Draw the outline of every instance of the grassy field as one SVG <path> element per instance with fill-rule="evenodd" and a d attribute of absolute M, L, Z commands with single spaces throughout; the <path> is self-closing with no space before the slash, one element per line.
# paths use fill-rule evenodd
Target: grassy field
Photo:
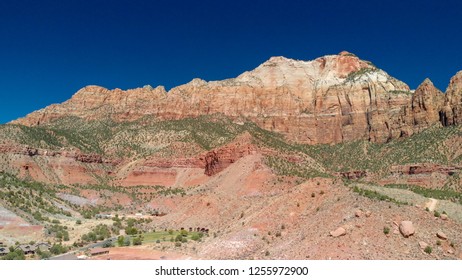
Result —
<path fill-rule="evenodd" d="M 161 243 L 168 242 L 172 243 L 174 242 L 176 246 L 181 246 L 181 243 L 185 243 L 189 241 L 201 241 L 205 234 L 198 232 L 191 232 L 184 230 L 169 230 L 167 231 L 163 231 L 147 232 L 139 234 L 132 235 L 128 235 L 128 239 L 126 236 L 124 239 L 124 243 L 116 241 L 111 245 L 116 246 L 128 246 L 129 244 L 134 245 L 141 245 L 133 243 L 137 240 L 143 244 L 150 243 Z M 127 243 L 127 239 L 131 241 Z"/>
<path fill-rule="evenodd" d="M 144 243 L 148 243 L 157 242 L 157 241 L 162 242 L 174 240 L 180 235 L 188 240 L 201 239 L 203 235 L 197 232 L 181 231 L 158 231 L 154 232 L 142 233 L 143 241 Z"/>

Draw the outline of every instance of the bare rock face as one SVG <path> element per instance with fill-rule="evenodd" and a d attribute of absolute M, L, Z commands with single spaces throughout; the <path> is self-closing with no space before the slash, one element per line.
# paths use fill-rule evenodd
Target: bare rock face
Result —
<path fill-rule="evenodd" d="M 209 176 L 213 175 L 224 169 L 224 165 L 220 160 L 218 157 L 217 153 L 214 151 L 210 151 L 212 152 L 208 152 L 204 159 L 205 163 L 205 174 Z"/>
<path fill-rule="evenodd" d="M 459 71 L 455 76 L 451 78 L 449 85 L 446 91 L 446 96 L 443 110 L 440 114 L 441 121 L 445 126 L 450 125 L 462 124 L 462 71 Z"/>
<path fill-rule="evenodd" d="M 440 116 L 439 112 L 440 112 L 444 104 L 444 94 L 434 86 L 432 82 L 427 78 L 416 90 L 412 97 L 411 104 L 412 118 L 414 125 L 417 129 L 423 129 L 428 127 L 434 124 L 439 122 Z"/>
<path fill-rule="evenodd" d="M 77 155 L 76 155 L 75 159 L 78 161 L 86 163 L 103 163 L 103 160 L 101 156 L 96 154 L 79 154 Z"/>
<path fill-rule="evenodd" d="M 346 178 L 352 180 L 356 179 L 360 179 L 367 176 L 367 171 L 363 170 L 353 170 L 355 171 L 351 171 L 339 172 L 338 175 L 343 176 L 341 177 Z"/>
<path fill-rule="evenodd" d="M 407 238 L 415 233 L 415 229 L 412 222 L 410 221 L 402 221 L 399 226 L 399 230 L 403 236 Z"/>
<path fill-rule="evenodd" d="M 207 152 L 205 156 L 199 159 L 204 162 L 205 175 L 211 176 L 221 171 L 233 163 L 240 158 L 251 154 L 256 151 L 256 147 L 251 144 L 251 135 L 245 134 L 231 143 L 217 149 Z"/>
<path fill-rule="evenodd" d="M 308 144 L 331 143 L 364 139 L 376 142 L 386 142 L 392 139 L 408 136 L 425 128 L 440 122 L 446 125 L 462 122 L 461 88 L 462 72 L 458 73 L 451 81 L 446 98 L 429 80 L 425 80 L 413 94 L 406 84 L 390 76 L 382 70 L 348 52 L 342 52 L 337 55 L 329 55 L 310 61 L 302 61 L 279 57 L 273 57 L 253 70 L 244 73 L 233 79 L 208 82 L 198 79 L 172 89 L 168 92 L 161 86 L 154 88 L 149 86 L 124 91 L 119 89 L 110 90 L 96 86 L 89 86 L 80 90 L 69 100 L 61 104 L 54 104 L 13 122 L 30 126 L 40 125 L 65 116 L 76 116 L 89 119 L 111 118 L 117 121 L 134 120 L 146 115 L 150 115 L 160 119 L 178 119 L 220 113 L 236 120 L 250 120 L 265 129 L 282 133 L 291 140 Z"/>

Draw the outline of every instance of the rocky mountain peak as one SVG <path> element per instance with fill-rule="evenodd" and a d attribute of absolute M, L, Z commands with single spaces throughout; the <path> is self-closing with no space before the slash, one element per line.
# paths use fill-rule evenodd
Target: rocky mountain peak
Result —
<path fill-rule="evenodd" d="M 75 93 L 75 95 L 86 94 L 91 93 L 95 94 L 102 93 L 108 93 L 110 90 L 104 87 L 96 85 L 89 85 L 82 88 Z"/>
<path fill-rule="evenodd" d="M 415 94 L 428 93 L 443 94 L 440 90 L 435 87 L 432 81 L 428 78 L 426 78 L 417 88 L 415 92 Z"/>
<path fill-rule="evenodd" d="M 205 80 L 198 78 L 194 78 L 194 79 L 187 83 L 186 85 L 192 86 L 194 87 L 198 87 L 207 85 L 207 82 Z"/>
<path fill-rule="evenodd" d="M 234 82 L 254 86 L 268 86 L 275 87 L 286 86 L 290 87 L 298 84 L 300 87 L 300 80 L 303 79 L 302 83 L 319 83 L 325 86 L 329 86 L 342 83 L 351 74 L 359 71 L 362 69 L 376 69 L 370 62 L 361 60 L 360 58 L 347 52 L 343 52 L 338 55 L 328 55 L 309 61 L 297 60 L 286 58 L 282 56 L 272 57 L 253 70 L 245 72 L 232 81 Z"/>
<path fill-rule="evenodd" d="M 289 59 L 283 56 L 272 56 L 274 57 L 270 57 L 267 61 L 263 63 L 263 65 L 268 66 L 272 65 L 270 64 L 284 63 L 289 62 L 293 59 Z"/>
<path fill-rule="evenodd" d="M 461 96 L 462 94 L 462 71 L 458 71 L 450 80 L 450 82 L 446 91 L 447 93 L 452 92 L 460 92 Z"/>
<path fill-rule="evenodd" d="M 452 77 L 448 86 L 446 90 L 444 111 L 443 109 L 442 113 L 443 124 L 446 125 L 462 124 L 462 70 L 457 73 Z"/>
<path fill-rule="evenodd" d="M 438 112 L 443 105 L 444 99 L 444 93 L 437 89 L 429 78 L 426 78 L 418 87 L 415 91 L 412 98 L 412 102 L 413 108 L 417 107 L 422 108 L 427 111 L 432 110 L 432 115 L 435 120 L 439 119 L 438 118 Z"/>
<path fill-rule="evenodd" d="M 428 78 L 425 78 L 423 82 L 422 82 L 420 86 L 427 85 L 432 85 L 433 87 L 433 82 L 429 79 L 431 78 L 426 77 Z"/>
<path fill-rule="evenodd" d="M 345 51 L 342 51 L 337 55 L 342 56 L 352 56 L 356 57 L 356 55 L 347 51 L 343 50 Z"/>

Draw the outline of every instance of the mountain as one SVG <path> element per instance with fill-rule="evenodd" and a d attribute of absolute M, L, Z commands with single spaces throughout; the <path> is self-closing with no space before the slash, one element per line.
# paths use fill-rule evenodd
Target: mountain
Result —
<path fill-rule="evenodd" d="M 461 83 L 457 76 L 452 79 L 448 94 L 448 101 L 427 79 L 414 94 L 406 84 L 390 76 L 382 70 L 348 52 L 342 52 L 338 55 L 329 55 L 310 61 L 301 61 L 274 56 L 253 70 L 228 80 L 207 82 L 197 79 L 166 92 L 162 85 L 155 88 L 149 86 L 125 91 L 119 89 L 111 90 L 96 86 L 88 86 L 80 90 L 64 103 L 53 105 L 32 113 L 21 119 L 11 122 L 31 126 L 39 126 L 66 116 L 74 116 L 89 120 L 109 118 L 119 122 L 136 120 L 144 116 L 151 116 L 160 120 L 172 120 L 220 113 L 236 121 L 251 121 L 264 129 L 281 133 L 291 140 L 300 143 L 314 144 L 325 143 L 329 144 L 364 139 L 376 142 L 384 142 L 412 134 L 440 122 L 440 113 L 452 119 L 444 124 L 459 123 L 461 119 L 458 107 L 457 90 Z"/>
<path fill-rule="evenodd" d="M 293 60 L 282 57 L 273 57 L 253 70 L 228 80 L 207 82 L 197 79 L 166 92 L 162 85 L 155 88 L 149 86 L 124 91 L 119 89 L 111 90 L 96 86 L 88 86 L 80 90 L 64 103 L 50 105 L 0 128 L 0 150 L 5 155 L 0 160 L 1 169 L 10 173 L 44 182 L 66 184 L 82 184 L 107 183 L 119 185 L 150 184 L 175 185 L 185 169 L 198 168 L 200 174 L 215 175 L 239 158 L 254 153 L 262 154 L 271 168 L 281 168 L 281 160 L 287 164 L 307 164 L 302 170 L 293 167 L 298 175 L 309 174 L 342 176 L 348 178 L 367 178 L 375 182 L 400 182 L 427 185 L 430 174 L 441 174 L 431 180 L 430 186 L 449 185 L 459 190 L 456 181 L 450 174 L 460 168 L 460 149 L 457 126 L 462 120 L 462 70 L 452 78 L 445 94 L 438 90 L 428 78 L 412 92 L 407 85 L 374 66 L 371 62 L 364 61 L 347 51 L 336 55 L 329 55 L 310 61 Z M 416 168 L 429 176 L 410 174 Z M 335 145 L 331 149 L 319 148 L 321 144 Z M 432 145 L 437 145 L 429 154 L 424 148 Z M 445 137 L 435 137 L 431 132 L 436 130 Z M 403 174 L 407 178 L 393 179 L 396 174 Z M 437 129 L 448 126 L 455 127 L 441 130 Z M 338 158 L 336 163 L 328 158 Z M 380 143 L 391 143 L 387 147 Z"/>
<path fill-rule="evenodd" d="M 444 94 L 427 78 L 415 91 L 377 67 L 347 52 L 307 61 L 273 57 L 256 68 L 233 79 L 208 82 L 198 79 L 167 91 L 161 86 L 124 90 L 89 86 L 80 90 L 64 103 L 51 105 L 0 127 L 0 212 L 0 239 L 10 243 L 43 240 L 77 246 L 88 241 L 91 230 L 101 232 L 104 224 L 113 235 L 119 235 L 121 229 L 141 231 L 150 251 L 172 251 L 193 258 L 234 259 L 265 258 L 292 259 L 462 259 L 462 225 L 462 70 L 452 78 Z M 169 229 L 211 229 L 201 242 L 175 242 Z M 412 221 L 416 229 L 415 235 L 407 238 L 400 235 L 400 221 Z M 101 221 L 95 214 L 118 214 L 121 219 Z M 424 244 L 438 244 L 430 255 Z M 118 253 L 110 258 L 128 257 L 117 247 Z M 447 238 L 442 241 L 436 236 L 441 230 Z M 144 213 L 142 219 L 134 213 Z"/>

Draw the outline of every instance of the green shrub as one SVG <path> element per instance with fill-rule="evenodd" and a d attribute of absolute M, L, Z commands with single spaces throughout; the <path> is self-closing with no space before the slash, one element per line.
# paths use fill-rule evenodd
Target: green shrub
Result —
<path fill-rule="evenodd" d="M 133 239 L 133 245 L 138 246 L 138 245 L 142 245 L 142 237 L 137 237 Z"/>
<path fill-rule="evenodd" d="M 432 253 L 432 247 L 428 246 L 424 249 L 424 251 L 425 253 L 430 254 Z"/>
<path fill-rule="evenodd" d="M 383 233 L 387 235 L 390 233 L 390 228 L 386 226 L 383 228 Z"/>
<path fill-rule="evenodd" d="M 198 233 L 193 233 L 191 237 L 191 240 L 196 241 L 200 241 L 201 239 L 201 238 Z"/>
<path fill-rule="evenodd" d="M 126 234 L 130 235 L 134 235 L 138 233 L 138 230 L 136 228 L 128 226 L 128 227 L 125 228 L 125 230 Z"/>
<path fill-rule="evenodd" d="M 124 236 L 119 236 L 117 240 L 117 243 L 119 247 L 122 247 L 123 246 L 125 241 L 124 238 L 125 240 Z"/>
<path fill-rule="evenodd" d="M 55 255 L 63 254 L 67 252 L 68 250 L 68 248 L 67 247 L 62 245 L 63 244 L 55 243 L 55 245 L 54 243 L 50 249 L 50 252 Z"/>
<path fill-rule="evenodd" d="M 131 243 L 130 238 L 127 237 L 126 239 L 125 237 L 124 244 L 122 245 L 126 246 L 130 246 Z"/>
<path fill-rule="evenodd" d="M 23 251 L 18 249 L 19 250 L 13 250 L 8 253 L 8 254 L 1 258 L 4 260 L 25 260 L 25 256 Z"/>

